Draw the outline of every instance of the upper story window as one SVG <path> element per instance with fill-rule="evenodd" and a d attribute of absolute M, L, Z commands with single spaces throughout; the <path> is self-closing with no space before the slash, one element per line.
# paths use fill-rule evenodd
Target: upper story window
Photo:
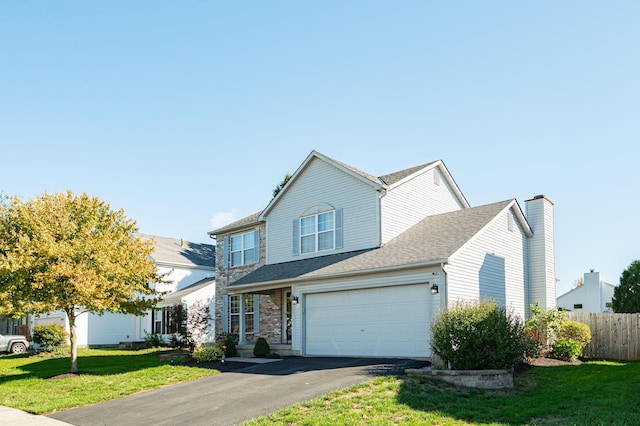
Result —
<path fill-rule="evenodd" d="M 224 267 L 235 267 L 257 263 L 259 260 L 260 251 L 259 230 L 257 229 L 250 232 L 247 232 L 224 237 L 224 248 L 223 261 Z"/>
<path fill-rule="evenodd" d="M 300 219 L 300 240 L 301 254 L 314 252 L 333 249 L 335 244 L 335 212 L 332 211 L 305 217 Z"/>
<path fill-rule="evenodd" d="M 327 205 L 318 205 L 309 209 L 298 219 L 294 220 L 293 225 L 293 232 L 294 236 L 293 245 L 293 255 L 313 253 L 343 248 L 343 216 L 342 209 L 334 209 Z"/>
<path fill-rule="evenodd" d="M 255 241 L 253 232 L 231 236 L 231 266 L 239 266 L 251 263 L 254 263 L 255 253 Z"/>

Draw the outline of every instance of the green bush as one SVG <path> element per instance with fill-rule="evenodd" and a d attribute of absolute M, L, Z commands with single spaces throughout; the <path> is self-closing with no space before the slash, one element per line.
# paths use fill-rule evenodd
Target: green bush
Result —
<path fill-rule="evenodd" d="M 568 338 L 579 342 L 583 345 L 583 349 L 591 340 L 591 331 L 588 325 L 576 321 L 566 320 L 561 323 L 561 325 L 558 333 L 558 337 L 563 338 Z"/>
<path fill-rule="evenodd" d="M 255 357 L 262 358 L 266 358 L 270 353 L 270 348 L 268 343 L 264 338 L 260 337 L 261 338 L 258 338 L 254 346 L 253 353 Z"/>
<path fill-rule="evenodd" d="M 461 370 L 492 369 L 512 369 L 523 360 L 526 348 L 525 335 L 520 320 L 493 301 L 487 301 L 480 303 L 458 303 L 437 316 L 432 325 L 432 346 L 435 353 L 450 364 L 451 368 Z"/>
<path fill-rule="evenodd" d="M 226 357 L 237 357 L 237 349 L 235 341 L 236 335 L 228 333 L 221 336 L 222 340 L 222 344 L 226 347 L 225 353 Z"/>
<path fill-rule="evenodd" d="M 167 345 L 161 334 L 155 332 L 149 333 L 145 331 L 144 344 L 145 347 L 148 348 L 165 347 Z"/>
<path fill-rule="evenodd" d="M 209 362 L 218 361 L 222 359 L 224 354 L 222 348 L 217 345 L 213 346 L 202 346 L 194 350 L 192 356 L 197 363 L 204 362 Z"/>
<path fill-rule="evenodd" d="M 525 331 L 529 333 L 535 333 L 540 340 L 541 350 L 540 356 L 547 356 L 552 349 L 554 341 L 559 338 L 558 333 L 562 323 L 565 319 L 565 313 L 556 307 L 545 311 L 537 302 L 529 307 L 534 315 L 525 323 Z"/>
<path fill-rule="evenodd" d="M 554 344 L 551 354 L 552 357 L 563 360 L 574 360 L 578 358 L 581 354 L 584 347 L 582 343 L 576 340 L 569 338 L 564 337 L 557 340 Z"/>
<path fill-rule="evenodd" d="M 55 323 L 50 323 L 52 324 L 38 325 L 34 327 L 33 338 L 34 342 L 43 347 L 48 351 L 52 351 L 59 347 L 66 345 L 66 339 L 68 335 L 63 326 Z"/>
<path fill-rule="evenodd" d="M 541 340 L 538 334 L 534 332 L 526 332 L 525 330 L 524 334 L 525 352 L 525 357 L 531 359 L 538 358 L 542 355 L 544 348 L 543 342 Z"/>

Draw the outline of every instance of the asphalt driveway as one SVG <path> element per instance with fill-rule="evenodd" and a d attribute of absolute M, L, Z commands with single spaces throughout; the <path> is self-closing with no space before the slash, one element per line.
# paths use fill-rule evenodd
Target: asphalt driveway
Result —
<path fill-rule="evenodd" d="M 321 358 L 292 357 L 275 362 L 248 366 L 239 370 L 145 392 L 106 402 L 51 414 L 49 417 L 75 425 L 231 425 L 263 415 L 298 402 L 312 399 L 335 390 L 364 382 L 376 376 L 402 374 L 406 368 L 417 368 L 425 366 L 427 362 L 404 359 Z"/>

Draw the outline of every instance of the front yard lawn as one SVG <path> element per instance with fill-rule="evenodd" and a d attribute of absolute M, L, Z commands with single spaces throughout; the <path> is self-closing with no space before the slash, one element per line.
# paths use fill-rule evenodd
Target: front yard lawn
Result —
<path fill-rule="evenodd" d="M 55 357 L 43 354 L 38 355 L 30 354 L 15 356 L 0 356 L 0 405 L 8 406 L 36 414 L 47 414 L 53 412 L 114 399 L 142 391 L 217 374 L 216 370 L 196 368 L 180 365 L 175 362 L 160 360 L 159 355 L 164 351 L 157 349 L 135 351 L 116 349 L 80 349 L 78 362 L 79 370 L 86 373 L 78 376 L 54 378 L 69 372 L 70 361 L 68 357 Z"/>
<path fill-rule="evenodd" d="M 370 382 L 287 408 L 267 416 L 247 422 L 246 425 L 389 425 L 394 424 L 459 425 L 479 424 L 487 425 L 609 425 L 640 424 L 640 362 L 625 363 L 595 361 L 571 366 L 537 367 L 515 374 L 516 387 L 511 390 L 489 391 L 456 387 L 436 379 L 412 377 L 380 377 Z"/>

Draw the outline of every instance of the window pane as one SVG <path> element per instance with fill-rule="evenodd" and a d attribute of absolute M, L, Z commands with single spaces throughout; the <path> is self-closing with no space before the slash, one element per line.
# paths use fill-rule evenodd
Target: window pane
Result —
<path fill-rule="evenodd" d="M 240 296 L 238 295 L 233 295 L 229 297 L 230 310 L 229 308 L 230 313 L 236 314 L 240 312 Z"/>
<path fill-rule="evenodd" d="M 301 235 L 305 235 L 310 234 L 315 232 L 315 216 L 311 216 L 313 217 L 302 218 L 300 221 L 301 227 Z"/>
<path fill-rule="evenodd" d="M 253 313 L 254 311 L 254 300 L 253 295 L 246 295 L 245 298 L 245 312 L 248 313 Z"/>
<path fill-rule="evenodd" d="M 252 248 L 252 249 L 244 251 L 244 260 L 243 264 L 247 264 L 254 263 L 255 260 L 254 255 L 255 249 Z"/>
<path fill-rule="evenodd" d="M 305 236 L 301 238 L 301 252 L 303 253 L 307 253 L 315 251 L 315 235 L 308 235 L 310 236 Z"/>
<path fill-rule="evenodd" d="M 332 231 L 328 232 L 325 232 L 318 234 L 318 250 L 324 250 L 333 249 L 334 247 L 334 242 L 333 240 L 334 232 Z"/>
<path fill-rule="evenodd" d="M 231 254 L 231 266 L 239 266 L 243 264 L 242 261 L 242 252 L 235 252 Z"/>
<path fill-rule="evenodd" d="M 239 332 L 240 316 L 236 314 L 230 316 L 230 331 L 233 333 L 238 334 Z"/>
<path fill-rule="evenodd" d="M 232 236 L 231 239 L 231 251 L 238 251 L 242 250 L 242 236 Z"/>
<path fill-rule="evenodd" d="M 318 215 L 318 232 L 320 232 L 334 229 L 333 220 L 333 212 L 328 212 L 330 213 L 326 213 Z"/>
<path fill-rule="evenodd" d="M 252 233 L 247 233 L 243 235 L 243 242 L 244 246 L 243 247 L 245 250 L 254 248 L 255 244 L 254 232 L 250 232 Z"/>
<path fill-rule="evenodd" d="M 249 313 L 245 314 L 245 332 L 248 333 L 253 333 L 254 331 L 254 317 L 253 313 Z"/>

